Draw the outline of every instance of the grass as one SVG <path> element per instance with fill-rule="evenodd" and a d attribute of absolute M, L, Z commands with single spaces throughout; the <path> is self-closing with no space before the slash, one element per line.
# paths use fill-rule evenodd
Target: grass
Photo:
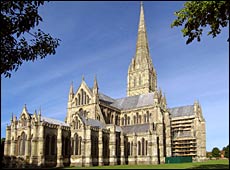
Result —
<path fill-rule="evenodd" d="M 168 164 L 150 165 L 124 165 L 106 166 L 102 166 L 84 167 L 66 167 L 62 169 L 229 169 L 229 160 L 209 160 L 205 162 L 188 163 L 184 163 L 176 164 L 178 163 L 172 164 Z"/>

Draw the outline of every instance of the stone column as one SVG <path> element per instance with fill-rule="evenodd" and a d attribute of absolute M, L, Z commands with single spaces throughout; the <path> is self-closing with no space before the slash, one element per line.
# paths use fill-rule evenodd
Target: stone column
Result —
<path fill-rule="evenodd" d="M 15 143 L 17 136 L 17 130 L 14 124 L 13 126 L 12 124 L 11 128 L 11 132 L 12 136 L 14 139 L 15 140 L 11 140 L 11 144 L 10 147 L 11 145 L 10 151 L 10 155 L 13 156 L 17 156 L 15 155 L 16 151 L 16 141 Z"/>
<path fill-rule="evenodd" d="M 99 129 L 98 143 L 99 147 L 98 145 L 99 153 L 98 157 L 99 161 L 99 166 L 104 165 L 103 160 L 103 139 L 102 141 L 103 136 L 102 129 Z"/>
<path fill-rule="evenodd" d="M 61 126 L 58 127 L 57 138 L 57 163 L 56 167 L 64 167 L 63 162 L 62 147 L 62 130 Z"/>
<path fill-rule="evenodd" d="M 10 156 L 15 156 L 15 150 L 16 152 L 15 146 L 16 142 L 15 144 L 15 140 L 11 140 L 11 144 L 10 147 L 11 145 L 10 152 Z"/>
<path fill-rule="evenodd" d="M 125 163 L 124 150 L 124 136 L 123 132 L 120 133 L 121 141 L 121 146 L 120 144 L 121 152 L 121 165 L 124 165 Z"/>
<path fill-rule="evenodd" d="M 110 131 L 109 146 L 110 157 L 109 158 L 110 165 L 117 165 L 116 152 L 116 137 L 115 126 L 111 126 Z"/>
<path fill-rule="evenodd" d="M 171 157 L 172 155 L 172 151 L 171 136 L 171 126 L 169 114 L 167 111 L 165 114 L 165 120 L 164 118 L 165 122 L 166 130 L 165 128 L 166 132 L 165 133 L 166 135 L 166 157 Z"/>
<path fill-rule="evenodd" d="M 25 144 L 25 151 L 26 161 L 30 162 L 29 161 L 30 157 L 31 150 L 30 152 L 31 146 L 31 126 L 30 122 L 28 122 L 27 131 L 27 136 Z"/>
<path fill-rule="evenodd" d="M 135 132 L 134 132 L 133 136 L 134 136 L 133 151 L 134 164 L 137 164 L 137 136 Z"/>
<path fill-rule="evenodd" d="M 37 125 L 34 125 L 34 131 L 32 140 L 31 151 L 30 163 L 33 164 L 37 163 L 35 162 L 37 158 Z"/>
<path fill-rule="evenodd" d="M 6 137 L 4 147 L 4 154 L 5 156 L 9 156 L 10 154 L 11 140 L 11 128 L 12 127 L 8 126 L 6 128 Z"/>
<path fill-rule="evenodd" d="M 44 166 L 45 161 L 44 154 L 44 139 L 45 141 L 44 136 L 44 125 L 42 124 L 40 125 L 39 126 L 38 132 L 39 130 L 38 137 L 38 166 Z"/>
<path fill-rule="evenodd" d="M 86 150 L 85 152 L 86 148 L 85 146 L 86 140 L 86 128 L 84 124 L 82 128 L 83 128 L 83 133 L 81 145 L 81 165 L 84 166 L 85 166 L 85 154 Z"/>
<path fill-rule="evenodd" d="M 83 166 L 92 166 L 92 162 L 91 151 L 91 131 L 90 126 L 86 126 L 85 135 L 85 165 Z"/>
<path fill-rule="evenodd" d="M 147 155 L 148 159 L 148 163 L 151 164 L 152 160 L 151 157 L 152 159 L 152 144 L 153 146 L 152 139 L 152 130 L 150 130 L 148 134 L 147 140 L 148 140 Z"/>
<path fill-rule="evenodd" d="M 157 134 L 159 137 L 159 142 L 160 156 L 160 163 L 164 163 L 165 159 L 164 161 L 164 152 L 163 148 L 164 150 L 163 146 L 164 148 L 163 143 L 163 124 L 162 123 L 158 123 L 157 126 L 157 130 L 158 134 Z"/>
<path fill-rule="evenodd" d="M 152 157 L 151 162 L 153 164 L 158 164 L 158 153 L 157 149 L 158 151 L 157 144 L 157 136 L 155 131 L 154 131 L 151 137 L 152 139 L 152 147 L 151 148 L 152 152 L 152 156 L 151 159 Z"/>

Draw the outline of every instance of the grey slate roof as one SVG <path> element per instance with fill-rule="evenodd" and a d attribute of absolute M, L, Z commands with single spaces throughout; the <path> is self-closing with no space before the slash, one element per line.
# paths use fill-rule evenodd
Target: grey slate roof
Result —
<path fill-rule="evenodd" d="M 101 128 L 105 128 L 105 125 L 101 122 L 98 120 L 93 119 L 89 118 L 87 120 L 85 116 L 84 118 L 84 115 L 80 113 L 79 115 L 81 119 L 85 125 L 88 125 Z"/>
<path fill-rule="evenodd" d="M 169 111 L 171 113 L 171 117 L 177 117 L 186 116 L 190 116 L 194 115 L 194 112 L 193 105 L 187 105 L 189 106 L 185 106 L 170 108 Z"/>
<path fill-rule="evenodd" d="M 120 128 L 122 128 L 124 133 L 130 133 L 137 132 L 135 133 L 142 132 L 147 132 L 149 129 L 149 123 L 145 123 L 147 124 L 139 124 L 127 126 L 123 126 Z"/>
<path fill-rule="evenodd" d="M 104 93 L 99 93 L 99 100 L 101 100 L 109 104 L 116 102 L 115 101 L 115 99 L 112 99 L 112 98 L 108 96 L 103 94 Z"/>
<path fill-rule="evenodd" d="M 54 119 L 42 116 L 41 117 L 41 121 L 44 121 L 50 123 L 50 124 L 54 124 L 64 126 L 70 127 L 70 125 L 66 124 L 66 123 L 59 120 Z"/>
<path fill-rule="evenodd" d="M 145 106 L 152 105 L 153 105 L 154 101 L 153 102 L 154 96 L 154 92 L 146 94 L 144 94 L 133 96 L 126 97 L 118 99 L 114 99 L 100 92 L 99 93 L 99 100 L 109 105 L 122 110 L 131 109 Z M 92 91 L 94 89 L 92 88 L 88 88 Z"/>
<path fill-rule="evenodd" d="M 146 94 L 144 94 L 133 96 L 131 96 L 119 99 L 116 99 L 115 102 L 112 103 L 111 106 L 118 108 L 122 110 L 130 109 L 146 106 L 155 104 L 154 103 L 154 92 Z"/>

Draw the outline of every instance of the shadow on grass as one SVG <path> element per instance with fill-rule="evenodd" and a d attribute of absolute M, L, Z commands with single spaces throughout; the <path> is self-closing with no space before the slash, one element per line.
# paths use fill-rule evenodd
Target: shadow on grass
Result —
<path fill-rule="evenodd" d="M 229 165 L 223 164 L 204 164 L 206 165 L 201 165 L 189 168 L 187 169 L 229 169 Z"/>

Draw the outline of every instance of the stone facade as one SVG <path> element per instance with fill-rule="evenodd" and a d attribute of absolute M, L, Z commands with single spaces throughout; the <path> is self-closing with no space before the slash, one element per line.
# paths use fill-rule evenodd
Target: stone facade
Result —
<path fill-rule="evenodd" d="M 195 143 L 194 147 L 187 144 L 185 149 L 193 150 L 187 154 L 195 157 L 201 158 L 205 157 L 205 121 L 202 115 L 201 106 L 197 103 L 194 104 L 193 110 L 189 109 L 189 116 L 186 109 L 170 108 L 167 107 L 166 96 L 162 94 L 161 90 L 157 88 L 157 75 L 150 56 L 145 25 L 143 5 L 141 5 L 140 16 L 136 48 L 136 54 L 132 60 L 128 69 L 127 84 L 127 97 L 118 99 L 114 99 L 100 92 L 96 78 L 95 76 L 93 88 L 88 87 L 83 77 L 80 85 L 74 93 L 73 82 L 69 91 L 66 117 L 64 122 L 42 116 L 41 111 L 30 114 L 25 105 L 22 111 L 19 118 L 12 115 L 11 123 L 7 128 L 4 155 L 10 157 L 11 161 L 10 166 L 14 167 L 15 159 L 22 160 L 21 166 L 31 165 L 38 166 L 55 166 L 59 167 L 68 166 L 90 166 L 111 165 L 134 164 L 159 164 L 164 163 L 166 157 L 177 155 L 183 155 L 178 148 L 185 145 L 185 142 Z M 177 141 L 182 139 L 182 142 L 180 147 Z M 179 135 L 184 133 L 189 135 L 180 137 Z"/>

